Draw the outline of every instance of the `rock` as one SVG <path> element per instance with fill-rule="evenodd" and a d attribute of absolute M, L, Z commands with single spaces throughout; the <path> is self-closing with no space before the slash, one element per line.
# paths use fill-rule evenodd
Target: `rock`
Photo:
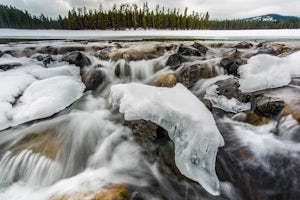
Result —
<path fill-rule="evenodd" d="M 95 69 L 94 71 L 85 78 L 84 77 L 84 81 L 83 81 L 86 87 L 86 90 L 93 90 L 97 88 L 104 80 L 105 78 L 105 74 L 102 70 L 98 69 Z"/>
<path fill-rule="evenodd" d="M 156 58 L 163 55 L 164 51 L 162 47 L 152 47 L 150 48 L 146 48 L 139 50 L 134 49 L 122 50 L 115 52 L 113 52 L 109 53 L 109 58 L 113 61 L 117 61 L 121 59 L 125 59 L 128 61 L 132 61 L 147 60 L 151 59 Z"/>
<path fill-rule="evenodd" d="M 24 49 L 22 54 L 26 56 L 26 57 L 30 57 L 34 54 L 36 53 L 36 48 L 34 47 L 28 47 Z"/>
<path fill-rule="evenodd" d="M 104 49 L 103 49 L 98 52 L 98 58 L 100 58 L 102 60 L 109 60 L 110 58 L 109 57 L 110 51 L 111 53 L 111 48 L 109 47 Z"/>
<path fill-rule="evenodd" d="M 208 110 L 212 111 L 213 106 L 212 105 L 211 101 L 208 99 L 201 99 L 202 103 L 206 106 Z"/>
<path fill-rule="evenodd" d="M 200 75 L 200 71 L 198 67 L 198 65 L 192 65 L 187 67 L 186 67 L 179 72 L 179 80 L 185 87 L 190 88 L 201 78 Z"/>
<path fill-rule="evenodd" d="M 129 63 L 123 60 L 125 62 L 118 62 L 115 67 L 115 75 L 118 77 L 120 77 L 125 76 L 126 77 L 131 75 L 131 72 L 130 65 L 128 64 Z"/>
<path fill-rule="evenodd" d="M 184 56 L 201 56 L 201 54 L 199 50 L 193 47 L 183 46 L 183 45 L 179 47 L 178 52 L 180 54 Z"/>
<path fill-rule="evenodd" d="M 234 98 L 243 103 L 246 103 L 250 101 L 250 97 L 251 97 L 248 93 L 244 93 L 239 90 L 239 82 L 237 78 L 229 78 L 229 79 L 217 81 L 216 84 L 218 86 L 217 90 L 219 95 L 222 95 L 229 99 Z"/>
<path fill-rule="evenodd" d="M 206 53 L 208 50 L 209 49 L 205 46 L 199 43 L 195 42 L 194 42 L 192 46 L 193 47 L 197 49 L 198 49 L 198 51 L 202 54 L 206 54 Z"/>
<path fill-rule="evenodd" d="M 185 58 L 179 54 L 175 53 L 177 54 L 173 54 L 170 56 L 169 57 L 166 63 L 166 65 L 170 67 L 170 69 L 175 70 L 179 67 L 180 67 L 183 62 L 185 62 Z"/>
<path fill-rule="evenodd" d="M 280 54 L 289 52 L 291 49 L 287 47 L 283 44 L 271 43 L 264 43 L 257 46 L 260 47 L 260 48 L 257 53 L 258 54 L 267 54 L 274 55 L 276 56 Z"/>
<path fill-rule="evenodd" d="M 200 78 L 204 78 L 204 79 L 216 77 L 218 75 L 214 67 L 207 64 L 208 63 L 205 63 L 198 65 L 199 70 L 199 74 Z"/>
<path fill-rule="evenodd" d="M 4 71 L 6 71 L 12 69 L 16 67 L 22 66 L 22 63 L 16 62 L 11 62 L 13 63 L 0 64 L 0 69 Z"/>
<path fill-rule="evenodd" d="M 247 113 L 246 111 L 246 117 L 244 122 L 248 123 L 255 126 L 260 126 L 268 124 L 271 120 L 272 119 L 259 115 L 256 113 L 252 111 L 248 111 Z"/>
<path fill-rule="evenodd" d="M 130 121 L 124 121 L 124 125 L 129 127 L 131 129 L 136 141 L 139 143 L 142 143 L 150 141 L 152 142 L 156 141 L 157 137 L 157 131 L 159 128 L 159 126 L 154 123 L 150 121 L 140 120 L 134 120 Z"/>
<path fill-rule="evenodd" d="M 61 47 L 57 50 L 58 54 L 64 54 L 75 51 L 86 51 L 86 47 L 84 46 L 63 46 L 65 47 Z"/>
<path fill-rule="evenodd" d="M 253 44 L 251 43 L 245 42 L 247 41 L 243 41 L 233 46 L 234 48 L 243 49 L 248 49 L 253 47 Z"/>
<path fill-rule="evenodd" d="M 53 55 L 57 55 L 58 53 L 58 49 L 50 46 L 45 46 L 47 47 L 43 47 L 37 50 L 37 53 L 46 54 Z"/>
<path fill-rule="evenodd" d="M 91 61 L 90 60 L 87 56 L 82 53 L 78 51 L 74 51 L 69 53 L 68 54 L 63 56 L 62 61 L 69 62 L 67 63 L 73 64 L 80 67 L 81 68 L 85 67 L 83 66 L 87 66 L 91 65 Z"/>
<path fill-rule="evenodd" d="M 46 56 L 43 60 L 42 59 L 44 67 L 48 67 L 46 66 L 51 63 L 53 60 L 54 62 L 54 60 L 51 55 Z"/>
<path fill-rule="evenodd" d="M 0 56 L 1 58 L 4 54 L 0 49 Z"/>
<path fill-rule="evenodd" d="M 59 141 L 55 137 L 49 130 L 48 132 L 32 133 L 30 133 L 26 135 L 14 144 L 10 149 L 11 152 L 15 155 L 20 153 L 21 151 L 26 150 L 30 150 L 34 153 L 40 154 L 44 156 L 53 160 L 54 160 L 59 153 L 60 151 L 59 145 Z"/>
<path fill-rule="evenodd" d="M 227 73 L 236 76 L 238 76 L 238 70 L 239 66 L 247 63 L 246 60 L 242 59 L 237 51 L 235 51 L 235 52 L 223 58 L 220 63 L 221 67 L 223 67 Z"/>
<path fill-rule="evenodd" d="M 159 79 L 157 80 L 156 85 L 156 86 L 161 87 L 174 87 L 176 85 L 177 81 L 177 79 L 175 75 L 171 73 L 167 73 L 169 74 L 165 74 L 161 75 Z"/>
<path fill-rule="evenodd" d="M 112 185 L 106 186 L 102 192 L 90 191 L 92 192 L 75 192 L 51 197 L 50 200 L 98 200 L 126 200 L 130 199 L 131 193 L 129 187 L 123 184 L 124 185 Z"/>
<path fill-rule="evenodd" d="M 263 96 L 261 96 L 256 98 L 256 103 L 255 112 L 260 115 L 267 117 L 274 117 L 278 115 L 281 112 L 285 105 L 284 101 L 281 100 L 281 99 L 269 97 Z"/>

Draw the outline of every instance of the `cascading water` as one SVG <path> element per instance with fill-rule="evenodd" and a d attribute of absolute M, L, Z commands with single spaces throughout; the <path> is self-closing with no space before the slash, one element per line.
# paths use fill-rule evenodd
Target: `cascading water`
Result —
<path fill-rule="evenodd" d="M 251 125 L 249 117 L 254 110 L 252 101 L 239 87 L 234 76 L 225 74 L 226 70 L 219 66 L 224 53 L 232 51 L 226 47 L 214 47 L 208 43 L 204 43 L 211 48 L 199 58 L 193 55 L 176 55 L 178 42 L 170 43 L 155 43 L 154 47 L 140 43 L 124 43 L 125 50 L 106 55 L 110 60 L 102 60 L 96 57 L 102 52 L 93 52 L 89 46 L 99 46 L 118 51 L 118 47 L 109 44 L 90 43 L 84 44 L 88 52 L 80 52 L 80 58 L 86 56 L 91 62 L 87 64 L 79 63 L 76 56 L 73 65 L 67 62 L 63 55 L 53 55 L 42 51 L 44 46 L 66 51 L 68 47 L 73 50 L 82 43 L 49 42 L 41 42 L 16 45 L 1 45 L 1 51 L 18 50 L 18 55 L 4 54 L 0 59 L 0 83 L 9 85 L 9 89 L 0 87 L 0 199 L 7 200 L 16 199 L 35 200 L 102 199 L 168 199 L 172 200 L 193 199 L 296 199 L 300 195 L 299 130 L 295 109 L 270 117 L 258 116 L 267 122 L 261 126 Z M 274 89 L 275 94 L 269 91 L 265 95 L 281 97 L 292 108 L 297 107 L 298 89 L 295 85 L 290 85 L 288 90 L 292 95 Z M 158 80 L 165 81 L 166 76 L 179 83 L 173 88 L 162 88 L 146 86 L 145 84 L 155 86 Z M 22 52 L 34 44 L 36 51 L 24 58 Z M 293 55 L 279 62 L 293 62 L 293 66 L 300 63 Z M 210 100 L 212 104 L 211 112 L 199 101 Z M 243 69 L 243 81 L 253 75 L 250 70 Z M 231 88 L 222 88 L 229 78 L 233 83 Z M 256 68 L 264 58 L 254 59 Z M 294 66 L 290 79 L 298 74 Z M 45 66 L 44 59 L 54 59 Z M 190 86 L 191 92 L 183 86 Z M 174 60 L 168 59 L 175 54 Z M 237 93 L 228 95 L 228 91 Z M 244 81 L 241 89 L 246 87 Z M 251 48 L 250 53 L 256 52 Z"/>

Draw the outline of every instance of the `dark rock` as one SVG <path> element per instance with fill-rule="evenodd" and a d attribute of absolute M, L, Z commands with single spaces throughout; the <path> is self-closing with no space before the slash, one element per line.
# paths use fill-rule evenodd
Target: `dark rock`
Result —
<path fill-rule="evenodd" d="M 157 138 L 157 131 L 159 127 L 159 126 L 154 123 L 150 121 L 140 120 L 133 120 L 131 121 L 126 121 L 125 120 L 124 125 L 129 127 L 132 131 L 133 135 L 134 135 L 136 140 L 140 143 L 142 143 L 146 141 L 150 141 L 154 142 Z"/>
<path fill-rule="evenodd" d="M 248 49 L 253 47 L 253 45 L 254 44 L 250 43 L 244 41 L 242 42 L 241 42 L 233 46 L 235 48 L 244 49 Z"/>
<path fill-rule="evenodd" d="M 202 54 L 206 54 L 206 53 L 208 50 L 209 49 L 205 46 L 199 43 L 195 42 L 194 42 L 192 46 L 193 47 L 197 49 L 198 49 L 198 51 Z"/>
<path fill-rule="evenodd" d="M 67 63 L 73 64 L 80 67 L 81 68 L 85 66 L 87 66 L 91 65 L 91 61 L 90 60 L 87 56 L 82 53 L 78 51 L 73 51 L 75 52 L 71 52 L 64 56 L 63 55 L 62 61 L 69 62 Z"/>
<path fill-rule="evenodd" d="M 178 53 L 185 56 L 201 56 L 201 54 L 199 50 L 193 47 L 184 46 L 180 46 L 178 50 Z"/>
<path fill-rule="evenodd" d="M 186 67 L 179 72 L 179 80 L 185 87 L 190 88 L 201 78 L 200 75 L 200 71 L 198 65 L 194 65 Z"/>
<path fill-rule="evenodd" d="M 206 106 L 208 110 L 212 111 L 213 106 L 212 105 L 211 101 L 208 99 L 201 99 L 201 102 Z"/>
<path fill-rule="evenodd" d="M 275 117 L 281 112 L 285 105 L 284 101 L 280 99 L 276 98 L 269 97 L 265 96 L 261 96 L 256 98 L 256 103 L 255 112 L 260 115 L 267 117 Z"/>
<path fill-rule="evenodd" d="M 248 93 L 244 93 L 239 90 L 239 82 L 237 78 L 229 78 L 229 79 L 217 81 L 216 84 L 218 86 L 217 90 L 219 95 L 222 95 L 229 99 L 234 98 L 241 102 L 246 103 L 250 101 L 251 97 Z"/>
<path fill-rule="evenodd" d="M 0 49 L 0 56 L 1 58 L 4 54 Z"/>
<path fill-rule="evenodd" d="M 240 65 L 246 64 L 246 60 L 242 59 L 237 51 L 235 51 L 235 52 L 225 57 L 221 60 L 220 64 L 225 70 L 228 74 L 231 74 L 235 76 L 238 76 L 238 69 Z"/>
<path fill-rule="evenodd" d="M 184 62 L 185 62 L 185 58 L 179 54 L 175 53 L 177 54 L 173 54 L 170 56 L 169 57 L 166 63 L 166 65 L 170 67 L 170 69 L 175 70 Z"/>
<path fill-rule="evenodd" d="M 36 48 L 34 47 L 28 47 L 24 49 L 22 53 L 23 55 L 27 57 L 31 57 L 32 55 L 36 53 Z"/>
<path fill-rule="evenodd" d="M 126 76 L 124 77 L 126 77 L 131 75 L 131 71 L 130 66 L 128 63 L 128 62 L 125 61 L 125 63 L 119 62 L 116 64 L 115 71 L 115 75 L 118 77 Z"/>
<path fill-rule="evenodd" d="M 75 51 L 85 51 L 86 49 L 86 47 L 82 46 L 67 46 L 63 47 L 60 47 L 57 51 L 58 54 L 63 54 Z"/>
<path fill-rule="evenodd" d="M 280 54 L 289 52 L 291 49 L 287 47 L 283 44 L 271 43 L 264 43 L 260 45 L 258 45 L 259 48 L 260 46 L 260 48 L 257 53 L 258 54 L 267 54 L 274 55 L 276 56 Z"/>
<path fill-rule="evenodd" d="M 6 71 L 12 69 L 16 67 L 22 66 L 22 64 L 17 62 L 11 62 L 13 63 L 0 64 L 0 69 L 4 71 Z"/>
<path fill-rule="evenodd" d="M 86 86 L 86 90 L 93 90 L 97 88 L 104 80 L 105 79 L 105 75 L 103 71 L 98 69 L 95 70 L 89 75 L 83 80 L 85 81 L 83 81 Z"/>
<path fill-rule="evenodd" d="M 7 50 L 3 52 L 5 53 L 3 54 L 8 54 L 14 57 L 19 57 L 20 53 L 18 51 L 14 50 Z"/>
<path fill-rule="evenodd" d="M 50 46 L 45 46 L 47 47 L 43 47 L 37 50 L 37 53 L 46 54 L 53 55 L 57 55 L 58 53 L 58 49 Z"/>
<path fill-rule="evenodd" d="M 54 62 L 54 60 L 51 55 L 46 56 L 43 60 L 42 59 L 44 67 L 48 67 L 46 66 L 51 63 L 53 60 Z"/>
<path fill-rule="evenodd" d="M 111 48 L 106 48 L 104 49 L 99 51 L 98 54 L 98 58 L 100 58 L 102 60 L 109 60 L 110 59 L 109 56 L 110 51 L 111 53 Z"/>

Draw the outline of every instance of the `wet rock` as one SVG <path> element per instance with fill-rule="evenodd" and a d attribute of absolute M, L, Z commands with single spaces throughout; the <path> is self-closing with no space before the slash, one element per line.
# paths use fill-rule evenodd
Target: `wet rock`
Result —
<path fill-rule="evenodd" d="M 104 80 L 105 78 L 105 74 L 102 70 L 98 69 L 95 69 L 95 70 L 85 77 L 83 83 L 84 81 L 85 87 L 86 85 L 86 90 L 93 90 L 97 88 Z"/>
<path fill-rule="evenodd" d="M 201 54 L 199 50 L 193 47 L 183 46 L 183 45 L 179 47 L 178 52 L 180 54 L 184 56 L 201 56 Z"/>
<path fill-rule="evenodd" d="M 126 185 L 110 185 L 103 188 L 105 189 L 101 192 L 92 191 L 88 192 L 75 192 L 61 195 L 57 196 L 53 196 L 50 200 L 98 200 L 126 200 L 130 199 L 131 193 L 130 188 Z"/>
<path fill-rule="evenodd" d="M 34 47 L 28 47 L 24 49 L 22 54 L 27 57 L 31 57 L 32 55 L 36 53 L 36 48 Z"/>
<path fill-rule="evenodd" d="M 100 50 L 98 53 L 98 58 L 100 58 L 102 60 L 109 60 L 110 59 L 109 55 L 111 51 L 111 48 L 107 48 Z"/>
<path fill-rule="evenodd" d="M 208 50 L 209 49 L 205 46 L 199 43 L 195 42 L 194 42 L 192 46 L 193 47 L 197 49 L 198 49 L 198 51 L 202 54 L 206 54 L 206 53 Z"/>
<path fill-rule="evenodd" d="M 129 127 L 132 131 L 133 134 L 135 138 L 138 143 L 144 143 L 150 141 L 154 142 L 157 138 L 157 131 L 159 128 L 159 126 L 154 123 L 150 121 L 142 120 L 134 120 L 130 121 L 124 121 L 124 125 Z"/>
<path fill-rule="evenodd" d="M 129 61 L 150 60 L 148 59 L 151 59 L 156 58 L 163 55 L 164 52 L 162 47 L 155 47 L 151 48 L 147 48 L 139 50 L 134 49 L 122 50 L 121 50 L 117 52 L 113 52 L 109 53 L 109 58 L 113 61 L 117 61 L 121 59 L 125 59 Z"/>
<path fill-rule="evenodd" d="M 243 41 L 233 46 L 234 48 L 243 49 L 248 49 L 253 47 L 253 44 L 245 41 Z"/>
<path fill-rule="evenodd" d="M 6 71 L 17 67 L 22 66 L 22 63 L 17 62 L 14 62 L 10 63 L 0 64 L 0 69 L 4 71 Z"/>
<path fill-rule="evenodd" d="M 217 81 L 216 84 L 218 86 L 217 90 L 219 95 L 222 95 L 229 99 L 234 98 L 243 103 L 246 103 L 250 101 L 250 94 L 241 92 L 239 89 L 239 82 L 237 78 L 229 78 L 229 79 Z"/>
<path fill-rule="evenodd" d="M 124 63 L 122 62 L 118 62 L 115 67 L 115 75 L 118 77 L 120 77 L 125 76 L 126 77 L 131 75 L 131 72 L 130 65 L 128 64 L 129 63 L 125 61 Z"/>
<path fill-rule="evenodd" d="M 64 54 L 75 51 L 86 51 L 86 47 L 84 46 L 63 46 L 65 47 L 61 47 L 57 50 L 58 54 Z"/>
<path fill-rule="evenodd" d="M 272 119 L 259 115 L 256 113 L 252 111 L 248 111 L 247 113 L 246 111 L 246 117 L 244 122 L 248 123 L 255 126 L 260 126 L 268 124 L 271 120 Z"/>
<path fill-rule="evenodd" d="M 169 57 L 166 63 L 166 65 L 170 67 L 170 69 L 175 70 L 179 67 L 180 67 L 183 62 L 185 62 L 185 58 L 179 54 L 175 53 L 177 54 L 173 54 L 170 56 Z"/>
<path fill-rule="evenodd" d="M 73 64 L 80 67 L 81 68 L 85 67 L 83 66 L 87 66 L 91 65 L 91 61 L 90 60 L 87 56 L 82 53 L 78 51 L 73 51 L 75 52 L 71 52 L 66 55 L 63 56 L 62 61 L 69 62 L 67 63 Z"/>
<path fill-rule="evenodd" d="M 4 54 L 8 54 L 14 57 L 20 57 L 20 52 L 16 50 L 8 50 L 4 51 Z"/>
<path fill-rule="evenodd" d="M 212 105 L 211 101 L 208 99 L 201 99 L 202 103 L 205 105 L 208 110 L 212 111 L 213 106 Z"/>
<path fill-rule="evenodd" d="M 179 72 L 179 80 L 185 87 L 190 88 L 201 78 L 200 75 L 200 71 L 198 67 L 198 65 L 194 65 L 186 67 Z"/>
<path fill-rule="evenodd" d="M 156 86 L 161 87 L 174 87 L 176 85 L 177 81 L 177 79 L 175 75 L 171 73 L 167 73 L 169 74 L 164 74 L 161 76 L 160 77 L 157 81 L 156 84 Z"/>
<path fill-rule="evenodd" d="M 46 54 L 53 55 L 57 55 L 58 53 L 58 49 L 54 47 L 50 46 L 45 46 L 47 47 L 43 47 L 37 50 L 37 53 Z"/>
<path fill-rule="evenodd" d="M 198 65 L 199 70 L 199 74 L 200 78 L 204 78 L 204 79 L 216 77 L 218 75 L 214 67 L 207 64 L 208 63 L 205 63 Z"/>
<path fill-rule="evenodd" d="M 267 117 L 274 117 L 278 115 L 281 112 L 285 105 L 284 101 L 281 100 L 281 99 L 264 96 L 261 96 L 256 98 L 256 103 L 255 112 L 260 115 Z"/>
<path fill-rule="evenodd" d="M 4 54 L 0 49 L 0 56 L 1 58 Z"/>
<path fill-rule="evenodd" d="M 257 53 L 258 54 L 267 54 L 274 55 L 276 56 L 280 54 L 290 52 L 288 51 L 292 50 L 283 44 L 273 43 L 264 43 L 257 46 L 260 47 L 260 48 Z"/>
<path fill-rule="evenodd" d="M 59 142 L 57 138 L 51 133 L 51 131 L 46 132 L 30 133 L 25 136 L 15 143 L 10 149 L 11 152 L 15 155 L 19 154 L 21 151 L 26 150 L 30 150 L 34 153 L 40 154 L 44 156 L 53 160 L 54 160 L 59 153 L 60 149 L 59 146 Z"/>
<path fill-rule="evenodd" d="M 242 59 L 238 52 L 236 51 L 231 54 L 223 58 L 220 63 L 220 66 L 224 68 L 227 73 L 236 76 L 238 76 L 238 70 L 239 66 L 240 66 L 247 63 L 246 60 Z"/>

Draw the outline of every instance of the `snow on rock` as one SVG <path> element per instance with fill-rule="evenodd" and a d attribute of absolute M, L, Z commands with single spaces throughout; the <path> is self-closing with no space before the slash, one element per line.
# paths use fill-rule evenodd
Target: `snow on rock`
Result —
<path fill-rule="evenodd" d="M 253 57 L 248 60 L 248 64 L 244 65 L 239 68 L 239 73 L 241 77 L 240 80 L 240 89 L 244 92 L 252 92 L 266 89 L 271 88 L 275 88 L 287 85 L 290 83 L 292 77 L 296 77 L 300 76 L 300 51 L 299 51 L 292 54 L 282 58 L 274 56 L 268 55 L 258 55 Z"/>
<path fill-rule="evenodd" d="M 111 86 L 110 100 L 114 107 L 118 105 L 120 112 L 125 114 L 125 120 L 135 120 L 140 119 L 149 120 L 159 125 L 168 131 L 170 138 L 174 141 L 175 147 L 175 156 L 176 164 L 182 174 L 198 182 L 209 192 L 214 195 L 220 194 L 220 184 L 215 172 L 215 163 L 217 151 L 219 147 L 224 145 L 224 141 L 217 128 L 214 120 L 211 114 L 202 102 L 181 84 L 177 84 L 174 88 L 161 88 L 135 83 L 129 84 L 119 84 Z"/>
<path fill-rule="evenodd" d="M 5 71 L 0 73 L 0 98 L 0 130 L 29 121 L 50 116 L 68 106 L 80 97 L 81 97 L 85 87 L 80 78 L 79 69 L 73 66 L 66 66 L 51 68 L 45 68 L 32 64 Z"/>
<path fill-rule="evenodd" d="M 230 112 L 236 113 L 248 110 L 250 110 L 251 106 L 251 104 L 250 102 L 246 103 L 240 102 L 238 99 L 234 98 L 229 99 L 226 97 L 222 95 L 219 95 L 217 91 L 218 87 L 217 85 L 212 85 L 206 89 L 206 93 L 204 97 L 206 99 L 210 99 L 213 105 L 213 106 L 221 109 L 225 111 Z"/>

